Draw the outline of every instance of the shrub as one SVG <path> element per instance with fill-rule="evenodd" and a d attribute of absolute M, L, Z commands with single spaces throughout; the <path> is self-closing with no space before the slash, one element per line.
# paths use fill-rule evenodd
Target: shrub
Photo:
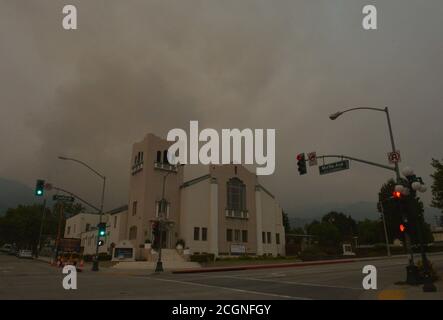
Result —
<path fill-rule="evenodd" d="M 185 241 L 182 239 L 178 239 L 176 243 L 176 248 L 179 244 L 180 245 L 184 248 L 185 248 Z"/>
<path fill-rule="evenodd" d="M 300 259 L 304 261 L 309 261 L 327 259 L 332 257 L 330 256 L 320 248 L 317 246 L 312 246 L 307 248 L 300 253 Z"/>
<path fill-rule="evenodd" d="M 430 274 L 432 281 L 435 281 L 439 279 L 439 277 L 431 261 L 429 260 L 428 259 L 428 263 Z M 417 263 L 418 270 L 420 278 L 423 279 L 424 279 L 424 267 L 421 259 Z"/>
<path fill-rule="evenodd" d="M 191 262 L 206 263 L 214 261 L 214 254 L 195 254 L 190 256 L 190 260 Z"/>
<path fill-rule="evenodd" d="M 99 261 L 108 261 L 112 259 L 112 256 L 107 253 L 99 253 L 98 258 Z"/>

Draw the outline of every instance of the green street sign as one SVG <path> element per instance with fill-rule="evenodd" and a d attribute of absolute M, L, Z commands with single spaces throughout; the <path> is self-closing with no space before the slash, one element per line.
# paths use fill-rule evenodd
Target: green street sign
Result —
<path fill-rule="evenodd" d="M 320 166 L 319 169 L 320 175 L 322 175 L 344 170 L 349 169 L 349 164 L 350 166 L 349 160 L 343 160 L 341 161 L 332 163 Z"/>
<path fill-rule="evenodd" d="M 62 195 L 54 195 L 53 198 L 54 201 L 70 202 L 74 202 L 74 197 L 70 196 Z"/>

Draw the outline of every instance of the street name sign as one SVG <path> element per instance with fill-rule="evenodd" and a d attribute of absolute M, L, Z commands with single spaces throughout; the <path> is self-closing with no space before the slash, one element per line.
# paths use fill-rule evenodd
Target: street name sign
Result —
<path fill-rule="evenodd" d="M 343 160 L 341 161 L 332 163 L 320 166 L 319 169 L 320 175 L 322 175 L 344 170 L 349 169 L 350 165 L 349 160 Z"/>
<path fill-rule="evenodd" d="M 62 195 L 54 195 L 53 198 L 53 200 L 57 201 L 68 202 L 74 202 L 74 197 L 70 196 Z"/>

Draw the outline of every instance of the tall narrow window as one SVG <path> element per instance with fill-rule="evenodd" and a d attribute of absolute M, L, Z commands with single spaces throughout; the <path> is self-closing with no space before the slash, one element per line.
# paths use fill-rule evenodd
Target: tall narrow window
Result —
<path fill-rule="evenodd" d="M 137 212 L 137 201 L 135 201 L 133 202 L 132 215 L 135 216 Z"/>
<path fill-rule="evenodd" d="M 242 230 L 242 242 L 248 242 L 248 230 Z"/>
<path fill-rule="evenodd" d="M 267 243 L 269 243 L 270 245 L 271 241 L 271 232 L 267 232 Z"/>
<path fill-rule="evenodd" d="M 244 183 L 240 179 L 236 178 L 231 178 L 227 184 L 227 208 L 230 210 L 237 211 L 237 212 L 246 210 L 246 187 Z"/>
<path fill-rule="evenodd" d="M 195 227 L 194 230 L 194 240 L 197 241 L 199 240 L 200 230 L 200 228 L 199 227 Z"/>
<path fill-rule="evenodd" d="M 161 151 L 157 151 L 156 160 L 157 163 L 160 163 L 161 161 Z"/>
<path fill-rule="evenodd" d="M 114 228 L 118 227 L 117 226 L 117 216 L 114 216 Z"/>
<path fill-rule="evenodd" d="M 262 232 L 262 243 L 265 244 L 266 242 L 266 237 L 265 232 Z"/>
<path fill-rule="evenodd" d="M 226 238 L 228 242 L 232 242 L 232 229 L 227 229 Z"/>
<path fill-rule="evenodd" d="M 202 228 L 202 241 L 207 241 L 207 228 Z"/>
<path fill-rule="evenodd" d="M 129 230 L 129 240 L 135 240 L 137 237 L 137 228 L 136 226 L 132 226 Z"/>
<path fill-rule="evenodd" d="M 240 230 L 235 230 L 234 235 L 234 240 L 238 242 L 240 241 Z"/>
<path fill-rule="evenodd" d="M 280 234 L 278 233 L 276 233 L 276 244 L 279 245 L 280 243 Z"/>
<path fill-rule="evenodd" d="M 167 163 L 165 164 L 169 163 L 168 158 L 168 151 L 166 150 L 164 150 L 163 155 L 163 163 Z"/>

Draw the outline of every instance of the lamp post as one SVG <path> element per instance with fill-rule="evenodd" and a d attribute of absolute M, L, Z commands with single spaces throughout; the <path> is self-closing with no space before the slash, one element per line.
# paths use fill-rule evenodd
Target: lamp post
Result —
<path fill-rule="evenodd" d="M 63 160 L 76 162 L 86 167 L 91 171 L 101 178 L 103 180 L 102 189 L 101 200 L 99 216 L 99 223 L 102 223 L 104 200 L 106 181 L 106 177 L 81 160 L 76 159 L 62 156 L 59 156 L 58 159 Z M 92 271 L 98 271 L 99 269 L 99 265 L 98 256 L 99 248 L 98 241 L 97 239 L 96 246 L 96 253 L 94 258 L 93 263 Z"/>
<path fill-rule="evenodd" d="M 429 262 L 427 258 L 424 246 L 424 218 L 418 207 L 417 198 L 417 191 L 424 193 L 427 189 L 423 182 L 421 178 L 416 176 L 411 168 L 407 167 L 403 169 L 403 175 L 407 178 L 408 182 L 407 188 L 409 192 L 409 201 L 410 205 L 409 207 L 414 215 L 415 215 L 414 219 L 416 223 L 417 233 L 420 243 L 420 247 L 423 269 L 423 292 L 435 292 L 436 288 L 433 282 L 430 270 Z"/>
<path fill-rule="evenodd" d="M 163 231 L 163 224 L 165 216 L 167 212 L 167 202 L 165 198 L 165 190 L 166 180 L 167 176 L 172 172 L 167 172 L 167 173 L 163 175 L 163 179 L 162 196 L 161 200 L 159 204 L 159 222 L 158 226 L 160 235 L 159 238 L 159 252 L 155 272 L 162 272 L 164 271 L 162 262 L 161 257 L 162 253 Z"/>
<path fill-rule="evenodd" d="M 358 110 L 371 110 L 380 112 L 384 112 L 386 115 L 389 132 L 391 145 L 392 149 L 392 152 L 396 152 L 396 150 L 394 138 L 392 130 L 392 127 L 388 107 L 383 108 L 361 107 L 356 107 L 358 108 L 353 108 L 342 111 L 339 111 L 333 114 L 331 114 L 329 118 L 332 120 L 335 120 L 343 114 L 347 112 Z M 398 183 L 400 180 L 400 173 L 398 163 L 395 163 L 395 169 L 397 181 Z"/>

